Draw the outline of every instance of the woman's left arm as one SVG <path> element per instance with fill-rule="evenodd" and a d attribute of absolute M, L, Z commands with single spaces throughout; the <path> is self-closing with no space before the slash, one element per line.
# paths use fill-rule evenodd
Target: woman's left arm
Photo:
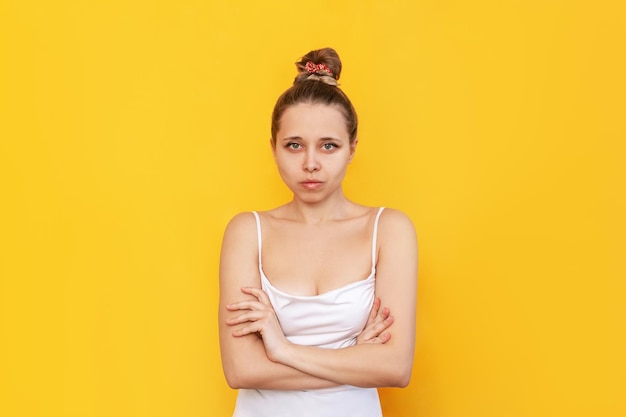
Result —
<path fill-rule="evenodd" d="M 253 322 L 251 326 L 245 326 L 251 331 L 258 331 L 262 333 L 267 355 L 270 360 L 290 366 L 308 374 L 338 383 L 364 387 L 403 387 L 409 384 L 412 368 L 415 339 L 416 296 L 417 284 L 417 240 L 413 224 L 407 216 L 396 210 L 386 209 L 379 220 L 378 239 L 378 258 L 376 276 L 376 296 L 381 299 L 383 305 L 389 306 L 393 312 L 393 335 L 385 344 L 362 344 L 340 349 L 328 349 L 292 344 L 282 336 L 275 337 L 271 332 L 263 333 L 263 321 Z M 268 307 L 269 301 L 264 293 L 258 289 L 245 289 L 251 294 L 256 296 L 260 303 Z"/>

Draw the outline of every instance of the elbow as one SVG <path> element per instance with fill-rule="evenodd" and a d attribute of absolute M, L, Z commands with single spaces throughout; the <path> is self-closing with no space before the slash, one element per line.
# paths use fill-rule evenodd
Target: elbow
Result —
<path fill-rule="evenodd" d="M 225 378 L 229 387 L 233 389 L 262 389 L 266 381 L 253 373 L 250 370 L 243 367 L 235 367 L 224 371 Z"/>
<path fill-rule="evenodd" d="M 408 386 L 410 382 L 412 374 L 412 360 L 403 360 L 395 363 L 394 366 L 388 368 L 387 382 L 386 386 L 391 387 L 400 388 L 404 388 Z"/>
<path fill-rule="evenodd" d="M 243 389 L 243 385 L 242 387 L 238 382 L 234 381 L 231 379 L 227 379 L 227 383 L 230 388 L 235 390 L 242 389 Z"/>
<path fill-rule="evenodd" d="M 411 369 L 409 369 L 399 373 L 398 374 L 395 379 L 393 387 L 402 388 L 404 388 L 408 386 L 410 382 L 411 378 L 411 373 L 412 375 Z"/>
<path fill-rule="evenodd" d="M 388 373 L 384 386 L 388 387 L 399 388 L 404 388 L 408 386 L 410 382 L 411 376 L 411 368 L 406 369 L 402 368 L 403 369 L 398 369 Z"/>
<path fill-rule="evenodd" d="M 234 389 L 238 389 L 242 388 L 241 383 L 235 372 L 224 370 L 224 375 L 227 383 L 230 388 Z"/>
<path fill-rule="evenodd" d="M 254 389 L 259 388 L 261 382 L 256 380 L 246 372 L 232 372 L 228 374 L 225 374 L 227 383 L 231 389 Z"/>
<path fill-rule="evenodd" d="M 227 383 L 230 388 L 235 389 L 242 389 L 249 388 L 251 384 L 247 377 L 247 373 L 237 369 L 237 367 L 233 367 L 231 368 L 224 368 L 224 375 Z"/>

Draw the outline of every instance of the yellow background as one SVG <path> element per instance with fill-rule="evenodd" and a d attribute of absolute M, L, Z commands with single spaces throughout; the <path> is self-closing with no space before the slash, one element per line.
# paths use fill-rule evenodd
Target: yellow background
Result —
<path fill-rule="evenodd" d="M 312 48 L 335 46 L 345 63 L 341 83 L 354 102 L 361 119 L 359 147 L 344 187 L 349 197 L 361 203 L 397 207 L 411 216 L 418 230 L 420 249 L 417 344 L 412 384 L 406 389 L 381 389 L 385 416 L 465 417 L 536 416 L 626 416 L 625 144 L 625 17 L 620 1 L 277 1 L 37 1 L 0 1 L 0 416 L 230 416 L 235 396 L 221 374 L 216 323 L 218 254 L 224 225 L 235 212 L 274 207 L 290 197 L 275 171 L 269 148 L 269 116 L 276 97 L 293 81 L 295 60 Z"/>

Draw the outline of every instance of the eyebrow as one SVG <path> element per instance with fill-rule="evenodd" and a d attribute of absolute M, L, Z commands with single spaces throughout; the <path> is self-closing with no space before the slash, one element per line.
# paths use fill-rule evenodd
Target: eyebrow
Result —
<path fill-rule="evenodd" d="M 327 136 L 328 137 L 322 137 L 317 140 L 324 141 L 334 141 L 339 142 L 343 141 L 339 138 Z M 299 136 L 290 136 L 288 137 L 282 138 L 281 141 L 286 142 L 284 141 L 299 140 L 303 140 L 303 138 Z"/>

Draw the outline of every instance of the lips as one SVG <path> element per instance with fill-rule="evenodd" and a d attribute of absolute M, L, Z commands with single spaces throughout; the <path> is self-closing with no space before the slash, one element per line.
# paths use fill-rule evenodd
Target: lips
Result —
<path fill-rule="evenodd" d="M 302 187 L 309 190 L 313 190 L 317 189 L 321 187 L 323 183 L 321 181 L 313 180 L 306 180 L 300 183 Z"/>

